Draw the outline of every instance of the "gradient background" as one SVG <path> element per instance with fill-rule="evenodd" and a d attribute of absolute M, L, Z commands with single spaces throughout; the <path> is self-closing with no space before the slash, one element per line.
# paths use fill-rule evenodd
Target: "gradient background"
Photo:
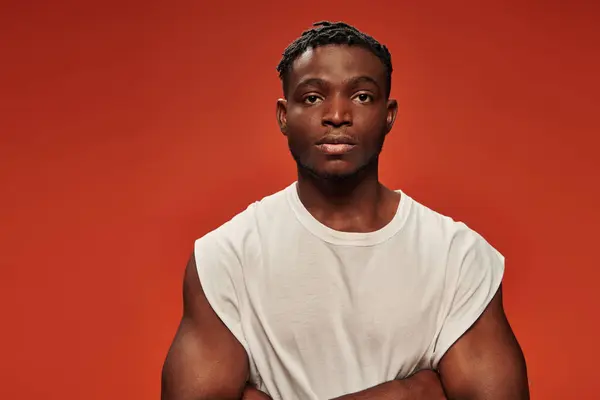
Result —
<path fill-rule="evenodd" d="M 158 399 L 160 368 L 180 317 L 182 272 L 195 238 L 220 225 L 251 202 L 287 186 L 295 177 L 294 165 L 275 123 L 275 102 L 281 90 L 275 69 L 283 48 L 313 22 L 322 19 L 347 20 L 390 46 L 395 67 L 393 93 L 401 105 L 397 123 L 384 149 L 382 176 L 385 183 L 475 228 L 507 256 L 505 299 L 507 312 L 527 356 L 533 399 L 598 399 L 600 386 L 597 371 L 599 324 L 599 174 L 600 43 L 598 2 L 526 1 L 498 2 L 384 2 L 343 1 L 269 4 L 256 2 L 121 2 L 4 2 L 0 14 L 0 215 L 1 399 Z"/>

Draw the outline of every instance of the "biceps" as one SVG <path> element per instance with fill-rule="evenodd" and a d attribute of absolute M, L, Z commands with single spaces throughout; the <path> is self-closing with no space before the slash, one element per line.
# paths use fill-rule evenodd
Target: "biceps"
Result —
<path fill-rule="evenodd" d="M 447 352 L 440 362 L 440 373 L 445 390 L 449 399 L 472 400 L 525 400 L 529 398 L 526 367 L 523 354 L 503 311 L 501 290 L 500 289 L 484 313 L 478 320 Z"/>
<path fill-rule="evenodd" d="M 184 319 L 180 325 L 175 338 L 170 348 L 163 367 L 162 380 L 162 400 L 193 400 L 211 398 L 236 399 L 240 397 L 246 382 L 248 368 L 247 357 L 243 348 L 230 333 L 226 332 L 200 335 L 192 322 Z"/>

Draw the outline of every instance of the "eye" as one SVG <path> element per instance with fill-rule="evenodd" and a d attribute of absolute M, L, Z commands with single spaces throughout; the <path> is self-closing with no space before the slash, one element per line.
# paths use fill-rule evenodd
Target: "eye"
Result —
<path fill-rule="evenodd" d="M 304 100 L 304 103 L 312 105 L 315 104 L 319 103 L 321 100 L 319 96 L 315 95 L 308 95 L 310 96 L 306 96 Z"/>
<path fill-rule="evenodd" d="M 365 93 L 360 93 L 354 98 L 360 103 L 368 103 L 373 101 L 373 97 L 369 94 Z"/>

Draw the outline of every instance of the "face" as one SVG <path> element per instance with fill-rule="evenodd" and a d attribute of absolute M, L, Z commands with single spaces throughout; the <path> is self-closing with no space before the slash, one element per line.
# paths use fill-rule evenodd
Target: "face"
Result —
<path fill-rule="evenodd" d="M 287 137 L 290 150 L 300 170 L 325 179 L 350 177 L 377 164 L 386 134 L 391 130 L 397 113 L 397 102 L 386 98 L 386 70 L 379 58 L 366 49 L 357 46 L 337 45 L 327 45 L 308 50 L 295 60 L 287 79 L 287 98 L 277 102 L 277 116 L 281 131 Z"/>

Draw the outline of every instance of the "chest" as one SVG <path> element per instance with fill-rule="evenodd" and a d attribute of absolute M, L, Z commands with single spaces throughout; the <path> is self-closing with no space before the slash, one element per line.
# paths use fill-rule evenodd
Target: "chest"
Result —
<path fill-rule="evenodd" d="M 434 290 L 428 290 L 437 282 L 432 276 L 432 267 L 408 247 L 400 244 L 366 247 L 339 247 L 308 239 L 301 243 L 291 243 L 284 248 L 264 250 L 259 259 L 251 265 L 246 266 L 246 285 L 251 303 L 261 327 L 252 331 L 262 332 L 277 351 L 295 359 L 307 360 L 306 368 L 316 365 L 339 369 L 341 365 L 363 365 L 364 369 L 374 368 L 373 376 L 408 374 L 431 344 L 435 329 L 437 302 Z"/>

